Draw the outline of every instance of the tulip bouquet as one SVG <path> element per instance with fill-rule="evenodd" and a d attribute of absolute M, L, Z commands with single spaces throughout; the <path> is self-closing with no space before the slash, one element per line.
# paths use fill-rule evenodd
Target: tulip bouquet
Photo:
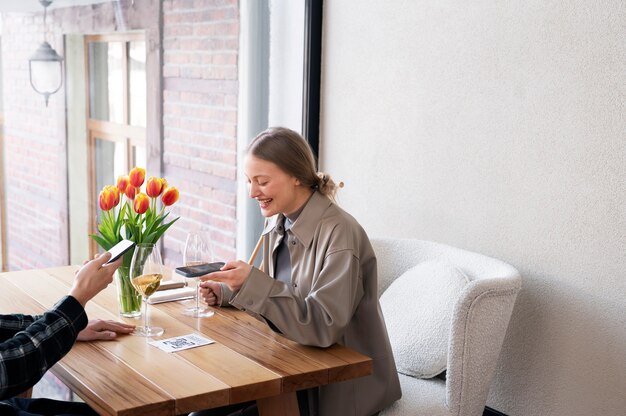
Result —
<path fill-rule="evenodd" d="M 170 214 L 164 210 L 178 201 L 179 195 L 177 188 L 169 186 L 164 178 L 152 177 L 145 181 L 145 172 L 144 168 L 134 167 L 128 175 L 123 175 L 118 177 L 116 186 L 108 185 L 103 188 L 99 195 L 99 205 L 102 211 L 101 219 L 98 229 L 99 233 L 90 235 L 104 250 L 108 250 L 123 239 L 131 240 L 137 244 L 146 243 L 156 243 L 163 234 L 178 218 L 167 222 L 166 218 Z M 118 270 L 117 280 L 121 314 L 125 316 L 140 316 L 141 296 L 130 283 L 129 270 L 132 257 L 132 252 L 125 255 L 121 266 Z M 141 187 L 146 182 L 145 193 L 141 192 Z"/>

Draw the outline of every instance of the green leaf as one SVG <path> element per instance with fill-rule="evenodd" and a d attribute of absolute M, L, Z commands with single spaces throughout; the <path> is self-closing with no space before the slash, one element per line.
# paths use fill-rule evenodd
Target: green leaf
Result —
<path fill-rule="evenodd" d="M 104 250 L 108 250 L 116 243 L 112 243 L 109 241 L 100 236 L 94 234 L 90 234 L 90 236 L 93 240 L 97 242 L 99 246 L 103 248 Z"/>
<path fill-rule="evenodd" d="M 179 218 L 175 218 L 175 219 L 168 223 L 162 225 L 156 228 L 152 233 L 148 234 L 145 235 L 144 240 L 145 242 L 154 243 L 163 235 L 168 228 L 176 222 Z"/>

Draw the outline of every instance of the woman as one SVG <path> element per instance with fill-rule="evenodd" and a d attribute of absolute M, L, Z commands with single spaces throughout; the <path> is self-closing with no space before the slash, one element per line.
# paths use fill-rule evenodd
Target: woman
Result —
<path fill-rule="evenodd" d="M 257 200 L 266 223 L 263 233 L 263 271 L 241 261 L 228 262 L 220 272 L 209 275 L 213 281 L 202 282 L 202 296 L 209 305 L 230 305 L 264 319 L 272 328 L 292 340 L 305 345 L 324 347 L 339 343 L 373 358 L 373 374 L 366 377 L 324 386 L 319 389 L 319 415 L 372 416 L 401 397 L 396 369 L 378 300 L 376 259 L 367 235 L 357 221 L 333 202 L 337 186 L 330 177 L 316 172 L 314 157 L 308 144 L 297 132 L 284 128 L 270 128 L 257 136 L 248 147 L 245 160 L 245 173 L 248 179 L 250 197 Z M 316 394 L 298 395 L 300 406 L 308 398 L 310 408 Z"/>

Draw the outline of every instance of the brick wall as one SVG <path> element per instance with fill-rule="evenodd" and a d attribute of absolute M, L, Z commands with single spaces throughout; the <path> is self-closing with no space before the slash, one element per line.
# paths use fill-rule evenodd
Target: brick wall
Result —
<path fill-rule="evenodd" d="M 177 259 L 176 252 L 183 247 L 187 231 L 196 228 L 204 229 L 210 234 L 216 257 L 223 259 L 235 258 L 236 216 L 236 158 L 239 25 L 239 10 L 237 0 L 166 0 L 163 4 L 164 9 L 163 24 L 163 69 L 164 101 L 163 114 L 164 134 L 163 153 L 165 178 L 179 186 L 181 196 L 174 212 L 181 216 L 178 227 L 168 232 L 165 238 L 165 255 L 171 259 Z"/>
<path fill-rule="evenodd" d="M 43 97 L 34 92 L 29 84 L 28 59 L 41 42 L 43 35 L 43 15 L 12 14 L 9 18 L 3 17 L 2 50 L 3 58 L 5 166 L 7 237 L 7 261 L 9 270 L 17 269 L 52 266 L 65 263 L 68 254 L 67 205 L 67 180 L 64 168 L 66 164 L 65 139 L 57 134 L 60 128 L 58 114 L 64 103 L 52 95 L 48 108 L 44 104 Z M 48 28 L 55 24 L 53 16 L 47 16 Z M 54 37 L 49 36 L 48 41 L 58 50 Z"/>
<path fill-rule="evenodd" d="M 163 176 L 181 191 L 180 201 L 173 207 L 172 214 L 182 217 L 166 234 L 164 240 L 164 259 L 170 265 L 179 263 L 187 231 L 197 228 L 209 230 L 218 258 L 229 259 L 235 257 L 236 215 L 236 159 L 239 9 L 237 0 L 164 0 L 163 5 Z M 3 16 L 2 42 L 5 120 L 5 164 L 8 266 L 10 270 L 61 265 L 68 263 L 68 230 L 65 104 L 63 91 L 53 95 L 47 108 L 43 105 L 43 98 L 33 91 L 28 80 L 28 58 L 42 40 L 42 13 L 36 14 L 9 14 Z M 111 3 L 52 10 L 47 17 L 48 41 L 63 55 L 63 33 L 111 33 L 124 26 L 128 30 L 145 28 L 146 14 L 153 13 L 158 0 L 122 0 L 118 3 L 125 18 L 121 25 Z M 147 140 L 160 140 L 157 136 Z"/>

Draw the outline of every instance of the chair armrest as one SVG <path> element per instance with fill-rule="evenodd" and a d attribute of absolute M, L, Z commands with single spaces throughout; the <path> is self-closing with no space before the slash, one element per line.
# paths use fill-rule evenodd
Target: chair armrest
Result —
<path fill-rule="evenodd" d="M 505 278 L 495 278 L 474 280 L 465 288 L 454 307 L 448 350 L 448 362 L 446 388 L 446 402 L 452 416 L 478 416 L 482 415 L 493 376 L 516 298 L 521 286 L 521 277 L 516 273 Z"/>

